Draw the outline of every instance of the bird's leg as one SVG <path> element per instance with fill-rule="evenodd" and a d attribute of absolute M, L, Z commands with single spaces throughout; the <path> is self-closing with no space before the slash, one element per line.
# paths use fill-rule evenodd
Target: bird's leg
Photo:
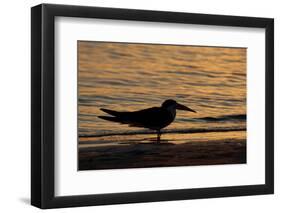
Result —
<path fill-rule="evenodd" d="M 157 130 L 157 143 L 160 143 L 161 134 L 160 130 Z"/>

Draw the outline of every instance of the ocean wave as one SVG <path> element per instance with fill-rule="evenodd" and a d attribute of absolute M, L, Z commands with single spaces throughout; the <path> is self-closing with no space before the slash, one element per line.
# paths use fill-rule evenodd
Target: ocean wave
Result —
<path fill-rule="evenodd" d="M 246 119 L 246 114 L 237 114 L 233 115 L 226 115 L 215 117 L 207 117 L 197 118 L 197 120 L 200 120 L 210 122 L 231 121 L 237 120 L 238 121 L 245 121 Z"/>
<path fill-rule="evenodd" d="M 200 128 L 180 129 L 176 129 L 164 130 L 163 129 L 162 134 L 181 134 L 190 133 L 188 134 L 195 133 L 201 133 L 218 132 L 222 132 L 241 131 L 246 131 L 246 126 L 241 126 L 243 127 L 220 127 L 204 128 Z M 116 132 L 101 133 L 95 134 L 79 134 L 79 137 L 101 137 L 108 136 L 135 135 L 155 134 L 155 131 L 145 130 L 138 130 L 140 131 L 136 131 Z"/>

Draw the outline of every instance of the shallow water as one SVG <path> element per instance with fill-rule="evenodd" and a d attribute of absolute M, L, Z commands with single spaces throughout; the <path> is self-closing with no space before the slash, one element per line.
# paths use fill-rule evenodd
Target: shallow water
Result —
<path fill-rule="evenodd" d="M 118 43 L 78 41 L 78 82 L 79 90 L 78 113 L 80 144 L 88 137 L 92 144 L 101 141 L 101 137 L 94 136 L 105 136 L 108 143 L 116 141 L 116 135 L 122 141 L 133 140 L 132 136 L 128 137 L 123 134 L 132 133 L 137 138 L 145 137 L 137 133 L 151 133 L 151 131 L 101 120 L 96 116 L 105 115 L 99 108 L 105 108 L 123 111 L 131 111 L 160 105 L 165 99 L 173 99 L 197 111 L 197 113 L 178 111 L 176 120 L 164 130 L 170 132 L 164 135 L 169 141 L 178 142 L 177 138 L 181 138 L 188 133 L 184 130 L 195 129 L 211 130 L 217 128 L 246 128 L 246 48 L 230 48 L 187 46 Z M 227 131 L 222 135 L 226 138 L 237 137 L 238 132 Z M 205 138 L 209 138 L 206 132 L 197 133 Z M 246 138 L 245 132 L 240 132 L 239 138 Z M 213 132 L 210 140 L 216 139 Z M 222 137 L 220 133 L 217 137 Z"/>

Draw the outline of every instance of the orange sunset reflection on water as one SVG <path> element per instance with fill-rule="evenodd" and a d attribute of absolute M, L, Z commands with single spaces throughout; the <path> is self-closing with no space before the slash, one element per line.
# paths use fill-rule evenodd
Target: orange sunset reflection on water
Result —
<path fill-rule="evenodd" d="M 123 111 L 131 111 L 160 105 L 165 99 L 173 99 L 197 111 L 197 114 L 182 111 L 178 111 L 175 121 L 165 129 L 172 131 L 162 137 L 179 144 L 183 140 L 200 141 L 203 137 L 206 141 L 209 135 L 211 140 L 216 139 L 216 133 L 198 133 L 192 138 L 192 134 L 178 134 L 178 130 L 210 128 L 229 128 L 246 127 L 246 62 L 247 48 L 209 47 L 174 45 L 119 43 L 84 41 L 78 41 L 78 92 L 79 96 L 78 105 L 78 129 L 79 136 L 92 136 L 112 133 L 116 136 L 107 136 L 106 143 L 111 143 L 117 137 L 121 140 L 127 141 L 129 136 L 121 136 L 125 133 L 143 131 L 147 130 L 101 120 L 96 116 L 105 115 L 99 108 L 106 108 Z M 246 139 L 246 131 L 233 132 L 229 131 L 222 134 L 217 134 L 217 139 L 226 138 L 232 138 Z M 93 144 L 102 138 L 91 138 Z M 85 146 L 85 139 L 81 139 L 79 144 Z M 145 136 L 134 136 L 142 140 Z M 130 141 L 134 137 L 130 136 Z"/>

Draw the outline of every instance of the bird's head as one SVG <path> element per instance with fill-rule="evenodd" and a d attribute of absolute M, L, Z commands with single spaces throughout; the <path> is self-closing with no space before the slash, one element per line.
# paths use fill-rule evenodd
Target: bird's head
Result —
<path fill-rule="evenodd" d="M 166 100 L 163 102 L 161 107 L 162 107 L 169 110 L 173 110 L 177 109 L 179 110 L 190 111 L 195 113 L 197 112 L 188 107 L 178 103 L 174 100 L 170 99 L 167 100 Z"/>

